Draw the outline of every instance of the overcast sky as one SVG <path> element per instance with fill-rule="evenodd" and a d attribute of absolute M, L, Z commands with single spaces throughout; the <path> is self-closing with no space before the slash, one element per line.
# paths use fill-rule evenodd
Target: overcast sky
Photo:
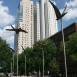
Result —
<path fill-rule="evenodd" d="M 8 28 L 12 28 L 10 27 L 11 23 L 14 27 L 15 26 L 15 22 L 17 14 L 17 8 L 20 0 L 0 0 L 0 37 L 4 38 L 2 39 L 6 39 L 6 40 L 10 45 L 13 49 L 14 41 L 14 32 L 9 32 L 4 29 Z M 77 22 L 77 0 L 66 0 L 67 8 L 67 12 L 68 12 L 66 16 L 64 16 L 63 21 L 63 26 L 65 27 L 69 25 L 74 22 Z M 52 0 L 56 2 L 56 6 L 61 10 L 59 11 L 62 11 L 65 5 L 65 0 Z M 60 21 L 58 21 L 58 27 L 60 31 Z M 34 0 L 34 2 L 37 2 L 39 0 Z"/>

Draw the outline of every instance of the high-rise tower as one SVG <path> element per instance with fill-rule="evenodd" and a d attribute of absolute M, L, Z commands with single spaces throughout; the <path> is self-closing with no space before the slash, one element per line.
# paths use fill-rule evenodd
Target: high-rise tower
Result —
<path fill-rule="evenodd" d="M 53 6 L 50 4 L 49 0 L 45 0 L 44 6 L 45 10 L 44 14 L 45 12 L 45 38 L 47 38 L 51 36 L 57 32 L 58 32 L 57 20 L 55 19 L 57 19 L 56 16 Z"/>
<path fill-rule="evenodd" d="M 44 0 L 40 0 L 40 39 L 43 40 L 45 39 L 45 24 L 44 11 Z"/>
<path fill-rule="evenodd" d="M 40 40 L 40 11 L 39 2 L 35 2 L 37 3 L 34 5 L 34 41 L 36 41 Z"/>
<path fill-rule="evenodd" d="M 50 4 L 49 0 L 40 0 L 38 4 L 36 3 L 37 6 L 35 6 L 34 10 L 36 10 L 34 11 L 34 17 L 35 19 L 34 20 L 35 22 L 34 22 L 35 24 L 34 25 L 35 25 L 35 27 L 37 27 L 37 29 L 35 29 L 35 34 L 37 33 L 37 35 L 38 35 L 38 32 L 37 31 L 39 30 L 40 31 L 40 40 L 44 40 L 45 38 L 47 38 L 53 35 L 53 34 L 55 34 L 56 32 L 58 32 L 57 20 L 56 20 L 56 15 L 53 6 Z M 40 27 L 40 30 L 39 30 L 39 28 L 38 28 L 38 24 L 40 24 L 40 26 L 39 27 Z M 35 40 L 37 40 L 37 38 L 38 36 L 35 35 L 36 37 L 35 37 Z M 37 10 L 41 12 L 36 12 Z M 39 19 L 40 19 L 40 22 L 39 22 Z M 38 6 L 38 8 L 37 7 Z M 39 15 L 41 15 L 39 16 Z M 39 10 L 38 9 L 39 9 Z M 39 14 L 38 14 L 39 13 Z M 38 21 L 38 22 L 37 21 Z"/>
<path fill-rule="evenodd" d="M 21 46 L 25 47 L 24 48 L 28 47 L 32 47 L 34 42 L 34 25 L 33 20 L 34 22 L 33 18 L 34 20 L 33 15 L 33 1 L 27 0 L 21 0 L 18 7 L 17 14 L 17 19 L 15 27 L 17 28 L 21 28 L 20 27 L 28 32 L 28 34 L 27 34 L 20 32 L 17 36 L 15 33 L 15 39 L 14 48 L 17 49 L 18 49 L 18 53 L 22 53 L 22 51 L 23 51 Z"/>

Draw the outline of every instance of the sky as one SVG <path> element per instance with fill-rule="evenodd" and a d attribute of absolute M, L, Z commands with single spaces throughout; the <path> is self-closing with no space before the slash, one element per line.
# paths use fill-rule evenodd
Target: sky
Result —
<path fill-rule="evenodd" d="M 10 45 L 13 49 L 14 43 L 14 34 L 16 33 L 7 31 L 5 30 L 12 27 L 9 26 L 11 25 L 15 26 L 15 23 L 17 15 L 17 8 L 20 1 L 21 0 L 0 0 L 0 37 L 6 40 L 9 45 L 10 43 Z M 77 0 L 52 0 L 56 2 L 56 6 L 58 7 L 61 12 L 62 12 L 66 4 L 67 4 L 67 8 L 66 11 L 68 12 L 63 18 L 63 26 L 64 28 L 69 25 L 73 23 L 73 22 L 77 22 Z M 60 20 L 58 22 L 58 29 L 60 30 L 61 29 Z M 34 2 L 35 5 L 35 2 L 39 1 L 37 0 L 33 0 Z"/>

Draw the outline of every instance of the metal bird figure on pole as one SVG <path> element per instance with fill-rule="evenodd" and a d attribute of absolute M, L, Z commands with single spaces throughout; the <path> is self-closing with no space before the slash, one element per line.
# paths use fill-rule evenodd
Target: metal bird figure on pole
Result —
<path fill-rule="evenodd" d="M 5 30 L 11 31 L 15 31 L 17 35 L 19 32 L 29 33 L 28 32 L 20 28 L 19 29 L 15 29 L 11 24 L 12 29 L 7 29 Z"/>
<path fill-rule="evenodd" d="M 5 29 L 9 31 L 15 31 L 16 32 L 16 34 L 19 34 L 19 32 L 29 33 L 26 31 L 20 28 L 19 29 L 16 29 L 11 25 L 12 29 Z M 17 76 L 18 76 L 18 48 L 17 48 Z M 17 41 L 18 42 L 18 41 Z M 18 43 L 17 44 L 18 44 Z"/>
<path fill-rule="evenodd" d="M 24 46 L 21 46 L 23 50 L 25 55 L 26 55 L 26 50 L 22 47 Z"/>
<path fill-rule="evenodd" d="M 43 60 L 43 77 L 44 77 L 44 53 L 43 48 L 47 46 L 46 44 L 43 44 L 36 42 L 39 46 L 36 46 L 42 48 Z"/>
<path fill-rule="evenodd" d="M 9 47 L 13 53 L 14 51 L 15 53 L 15 50 Z"/>
<path fill-rule="evenodd" d="M 50 1 L 50 2 L 54 9 L 56 14 L 57 20 L 59 20 L 60 18 L 61 22 L 61 26 L 62 34 L 63 46 L 64 56 L 64 60 L 65 72 L 65 77 L 67 77 L 67 69 L 66 56 L 65 47 L 64 34 L 62 21 L 62 17 L 68 12 L 65 13 L 65 11 L 67 7 L 67 5 L 66 5 L 64 10 L 62 14 L 60 12 L 56 6 Z"/>
<path fill-rule="evenodd" d="M 67 12 L 65 12 L 65 11 L 67 7 L 67 5 L 66 5 L 62 14 L 60 12 L 56 6 L 49 0 L 49 1 L 53 7 L 56 14 L 57 19 L 55 20 L 58 20 L 62 18 Z"/>
<path fill-rule="evenodd" d="M 36 42 L 39 46 L 38 47 L 43 48 L 48 45 L 44 44 L 43 44 Z"/>

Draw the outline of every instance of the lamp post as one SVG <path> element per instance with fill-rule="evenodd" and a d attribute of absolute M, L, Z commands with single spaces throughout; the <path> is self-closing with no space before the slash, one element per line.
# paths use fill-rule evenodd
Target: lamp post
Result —
<path fill-rule="evenodd" d="M 39 47 L 43 49 L 42 50 L 43 60 L 43 77 L 44 77 L 44 53 L 43 48 L 48 45 L 44 44 L 43 44 L 36 42 L 39 46 Z"/>

